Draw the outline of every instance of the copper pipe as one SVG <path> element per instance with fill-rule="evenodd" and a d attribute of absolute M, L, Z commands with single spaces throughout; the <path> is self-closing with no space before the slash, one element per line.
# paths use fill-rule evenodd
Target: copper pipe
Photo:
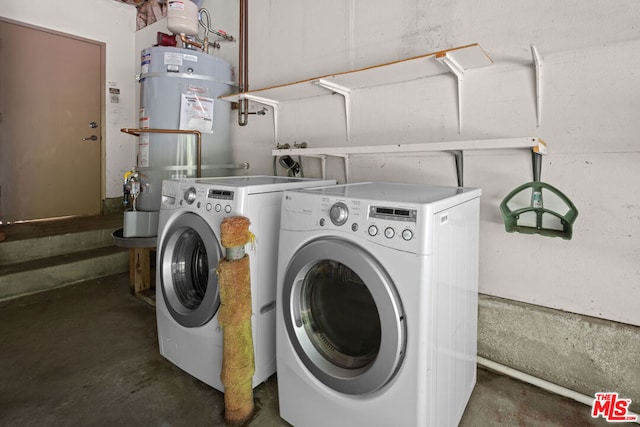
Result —
<path fill-rule="evenodd" d="M 245 92 L 249 91 L 249 65 L 248 46 L 249 42 L 248 37 L 248 0 L 241 0 L 245 3 L 244 12 L 244 25 L 243 30 L 244 46 L 244 79 L 243 86 Z M 244 99 L 244 112 L 248 122 L 248 113 L 249 111 L 248 100 Z"/>
<path fill-rule="evenodd" d="M 240 0 L 239 37 L 239 49 L 238 72 L 238 80 L 240 93 L 248 92 L 248 7 L 248 0 Z M 248 121 L 248 113 L 249 107 L 247 98 L 239 102 L 238 117 L 238 123 L 241 127 L 247 125 Z"/>
<path fill-rule="evenodd" d="M 188 39 L 184 33 L 181 33 L 179 36 L 180 40 L 186 45 L 191 45 L 198 49 L 202 49 L 205 52 L 207 52 L 208 46 L 208 41 L 205 37 L 204 45 L 200 43 L 193 40 Z"/>
<path fill-rule="evenodd" d="M 140 133 L 153 133 L 176 134 L 191 134 L 196 135 L 197 141 L 197 160 L 196 177 L 201 178 L 201 155 L 202 147 L 201 136 L 201 132 L 196 130 L 184 130 L 162 129 L 138 129 L 122 128 L 121 132 L 129 134 L 136 136 L 140 136 Z"/>

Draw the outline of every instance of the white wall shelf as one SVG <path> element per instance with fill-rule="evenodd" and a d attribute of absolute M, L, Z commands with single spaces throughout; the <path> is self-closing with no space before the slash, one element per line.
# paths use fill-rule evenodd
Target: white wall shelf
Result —
<path fill-rule="evenodd" d="M 296 82 L 220 97 L 222 101 L 237 102 L 245 99 L 273 108 L 274 138 L 278 143 L 278 119 L 280 104 L 284 102 L 315 97 L 336 92 L 344 97 L 345 109 L 345 122 L 347 141 L 350 141 L 351 109 L 351 97 L 353 90 L 400 83 L 451 72 L 456 76 L 458 85 L 458 114 L 459 132 L 462 128 L 462 113 L 464 73 L 468 70 L 489 65 L 494 63 L 478 44 L 469 45 L 427 54 L 356 70 L 322 76 Z"/>
<path fill-rule="evenodd" d="M 512 138 L 435 142 L 408 144 L 377 145 L 367 146 L 337 147 L 315 148 L 285 148 L 272 150 L 272 156 L 281 157 L 285 155 L 317 158 L 321 160 L 322 179 L 326 177 L 326 158 L 331 157 L 340 158 L 344 161 L 345 181 L 350 182 L 349 160 L 352 155 L 397 154 L 437 152 L 452 152 L 456 157 L 456 169 L 459 187 L 463 185 L 463 171 L 462 160 L 463 152 L 467 150 L 486 150 L 530 148 L 533 152 L 541 155 L 547 153 L 546 143 L 538 137 L 518 137 Z"/>

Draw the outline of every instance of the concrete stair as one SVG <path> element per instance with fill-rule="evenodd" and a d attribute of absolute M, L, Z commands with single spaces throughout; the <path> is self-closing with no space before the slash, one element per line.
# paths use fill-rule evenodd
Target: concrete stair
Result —
<path fill-rule="evenodd" d="M 79 217 L 4 225 L 5 240 L 0 243 L 0 300 L 7 299 L 51 289 L 83 281 L 129 271 L 129 250 L 115 246 L 111 233 L 122 226 L 122 214 L 103 216 Z"/>

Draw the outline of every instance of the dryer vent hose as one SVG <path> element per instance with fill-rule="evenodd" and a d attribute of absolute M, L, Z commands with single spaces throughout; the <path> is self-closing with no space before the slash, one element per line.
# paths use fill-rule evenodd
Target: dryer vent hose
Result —
<path fill-rule="evenodd" d="M 223 356 L 221 374 L 221 381 L 224 386 L 225 420 L 227 424 L 236 425 L 243 424 L 253 415 L 254 407 L 252 380 L 255 370 L 251 323 L 252 308 L 249 257 L 243 249 L 246 244 L 254 241 L 254 236 L 249 230 L 249 219 L 244 217 L 231 217 L 224 220 L 221 225 L 221 243 L 226 249 L 226 257 L 221 260 L 217 269 L 220 297 L 219 321 L 223 332 Z"/>

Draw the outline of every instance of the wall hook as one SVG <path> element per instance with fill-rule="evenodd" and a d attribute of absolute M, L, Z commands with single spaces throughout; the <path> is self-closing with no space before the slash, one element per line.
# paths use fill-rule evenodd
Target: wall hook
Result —
<path fill-rule="evenodd" d="M 536 90 L 536 116 L 537 114 L 536 123 L 537 127 L 541 126 L 542 112 L 542 75 L 543 61 L 538 52 L 536 46 L 532 44 L 531 46 L 531 51 L 534 63 L 535 70 Z"/>

